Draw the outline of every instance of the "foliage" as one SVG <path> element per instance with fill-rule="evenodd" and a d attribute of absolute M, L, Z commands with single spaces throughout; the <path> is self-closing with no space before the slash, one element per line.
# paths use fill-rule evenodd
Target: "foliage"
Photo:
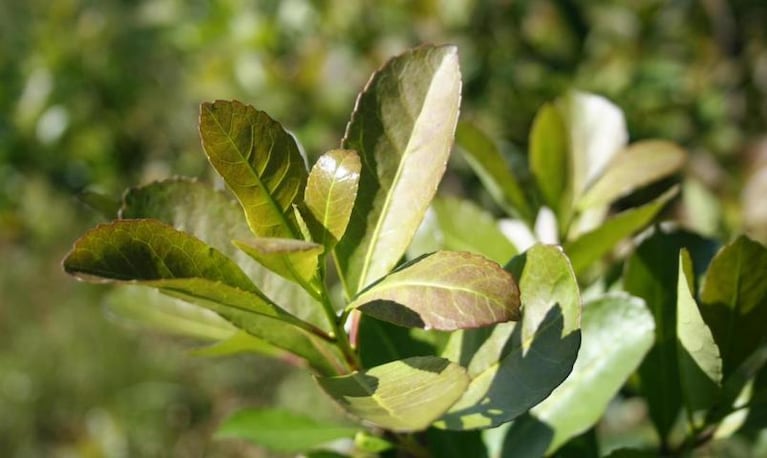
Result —
<path fill-rule="evenodd" d="M 293 137 L 268 115 L 238 101 L 218 101 L 201 105 L 199 126 L 203 149 L 234 198 L 193 181 L 165 180 L 126 192 L 115 219 L 82 235 L 64 261 L 64 270 L 82 279 L 150 286 L 164 295 L 123 311 L 152 323 L 218 342 L 207 353 L 256 352 L 300 364 L 310 369 L 319 387 L 359 422 L 357 426 L 329 423 L 277 408 L 239 411 L 222 425 L 220 436 L 246 438 L 278 451 L 322 449 L 329 440 L 355 437 L 356 454 L 392 450 L 423 457 L 441 450 L 432 442 L 513 422 L 501 440 L 503 456 L 536 456 L 583 446 L 614 397 L 636 369 L 664 453 L 683 454 L 709 442 L 716 428 L 733 431 L 731 416 L 751 396 L 753 380 L 765 362 L 759 324 L 767 308 L 767 293 L 760 286 L 767 249 L 743 236 L 710 258 L 710 243 L 696 235 L 655 230 L 627 260 L 623 283 L 628 294 L 602 291 L 596 282 L 618 259 L 614 248 L 625 238 L 644 229 L 678 191 L 678 186 L 656 186 L 646 203 L 611 214 L 611 204 L 681 170 L 686 153 L 672 143 L 649 139 L 629 145 L 622 110 L 600 96 L 574 91 L 541 109 L 530 132 L 530 170 L 534 186 L 524 186 L 506 169 L 499 149 L 477 126 L 459 124 L 456 143 L 498 204 L 541 239 L 563 244 L 522 246 L 519 237 L 506 240 L 491 216 L 461 200 L 433 199 L 448 160 L 458 119 L 461 79 L 455 46 L 421 46 L 392 59 L 374 74 L 359 96 L 340 149 L 328 151 L 309 170 Z M 475 216 L 487 238 L 480 239 L 467 232 L 460 215 Z M 687 429 L 680 440 L 670 434 L 681 407 L 685 407 Z M 471 440 L 465 453 L 487 454 L 483 441 Z M 591 285 L 594 297 L 582 307 L 580 285 Z M 667 261 L 668 253 L 679 253 L 678 266 Z M 705 277 L 699 298 L 695 286 L 699 276 Z M 340 295 L 332 292 L 333 278 L 339 278 Z M 687 248 L 699 259 L 696 271 Z"/>

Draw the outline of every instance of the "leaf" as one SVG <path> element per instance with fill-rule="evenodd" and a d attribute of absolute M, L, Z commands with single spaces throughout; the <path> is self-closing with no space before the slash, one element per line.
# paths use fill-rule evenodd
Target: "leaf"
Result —
<path fill-rule="evenodd" d="M 513 277 L 497 264 L 472 253 L 440 251 L 420 258 L 405 265 L 369 288 L 356 297 L 349 306 L 376 318 L 406 327 L 422 327 L 426 329 L 449 330 L 479 327 L 495 323 L 519 319 L 519 291 Z"/>
<path fill-rule="evenodd" d="M 451 197 L 435 198 L 425 219 L 418 231 L 408 252 L 409 256 L 413 258 L 436 250 L 466 251 L 480 254 L 498 263 L 505 263 L 513 256 L 517 254 L 517 250 L 510 240 L 503 234 L 498 224 L 491 215 L 470 201 Z"/>
<path fill-rule="evenodd" d="M 701 312 L 704 320 L 710 327 L 715 341 L 721 352 L 724 379 L 730 376 L 749 355 L 755 351 L 765 335 L 764 324 L 767 320 L 767 283 L 764 276 L 767 271 L 767 248 L 757 242 L 751 240 L 744 236 L 739 236 L 736 240 L 722 248 L 712 260 L 701 288 Z"/>
<path fill-rule="evenodd" d="M 338 149 L 327 152 L 317 160 L 309 175 L 304 196 L 304 203 L 308 211 L 307 216 L 313 229 L 312 233 L 315 241 L 327 248 L 332 248 L 341 239 L 347 228 L 356 197 L 359 183 L 361 166 L 360 159 L 355 151 Z"/>
<path fill-rule="evenodd" d="M 529 141 L 530 145 L 529 158 L 531 171 L 545 203 L 550 208 L 561 218 L 569 211 L 568 207 L 570 198 L 564 195 L 568 192 L 570 165 L 568 135 L 564 121 L 555 106 L 551 104 L 545 104 L 536 115 L 531 131 Z"/>
<path fill-rule="evenodd" d="M 429 428 L 425 433 L 425 441 L 434 457 L 445 458 L 488 458 L 488 451 L 482 439 L 481 431 L 446 431 L 433 428 Z"/>
<path fill-rule="evenodd" d="M 112 219 L 117 215 L 121 203 L 110 196 L 90 190 L 84 190 L 77 195 L 77 199 L 105 218 Z"/>
<path fill-rule="evenodd" d="M 516 215 L 530 224 L 534 219 L 534 211 L 531 207 L 517 179 L 511 171 L 509 165 L 495 143 L 482 131 L 471 123 L 461 121 L 458 125 L 456 136 L 456 144 L 463 154 L 467 161 L 479 178 L 483 186 L 500 206 L 509 214 Z"/>
<path fill-rule="evenodd" d="M 357 345 L 360 361 L 363 367 L 371 367 L 414 356 L 427 356 L 436 354 L 435 334 L 441 334 L 434 331 L 426 331 L 412 328 L 408 329 L 378 320 L 367 315 L 361 315 L 357 331 Z"/>
<path fill-rule="evenodd" d="M 200 110 L 200 133 L 203 147 L 212 165 L 222 177 L 242 205 L 250 228 L 256 236 L 263 237 L 298 238 L 299 232 L 293 211 L 293 204 L 297 204 L 306 182 L 307 174 L 305 163 L 294 140 L 280 125 L 266 114 L 240 102 L 219 100 L 212 103 L 202 103 Z"/>
<path fill-rule="evenodd" d="M 572 167 L 570 179 L 572 184 L 573 196 L 576 200 L 593 181 L 602 174 L 612 159 L 627 143 L 628 135 L 622 110 L 607 99 L 597 95 L 578 91 L 574 91 L 556 102 L 569 132 L 570 158 Z"/>
<path fill-rule="evenodd" d="M 131 189 L 125 194 L 120 212 L 120 218 L 156 218 L 178 229 L 192 234 L 222 252 L 236 262 L 240 267 L 268 298 L 302 320 L 308 322 L 328 332 L 330 326 L 325 316 L 313 297 L 297 284 L 287 280 L 268 269 L 234 246 L 231 240 L 246 240 L 252 237 L 239 205 L 225 194 L 203 183 L 187 179 L 170 179 Z"/>
<path fill-rule="evenodd" d="M 654 322 L 643 300 L 622 294 L 611 294 L 594 300 L 584 305 L 581 330 L 582 338 L 579 354 L 571 373 L 567 379 L 552 392 L 550 396 L 531 409 L 529 414 L 515 420 L 506 436 L 504 451 L 509 456 L 528 456 L 523 451 L 538 450 L 532 456 L 550 455 L 572 438 L 586 431 L 599 421 L 611 400 L 638 366 L 652 345 L 654 336 Z"/>
<path fill-rule="evenodd" d="M 227 257 L 194 237 L 155 220 L 120 220 L 109 224 L 101 225 L 85 234 L 76 244 L 63 263 L 66 271 L 83 279 L 98 277 L 107 281 L 122 281 L 160 288 L 165 293 L 191 302 L 214 311 L 238 327 L 279 347 L 303 357 L 316 369 L 322 373 L 337 373 L 345 370 L 346 364 L 333 344 L 322 337 L 321 331 L 289 314 L 264 297 L 239 268 Z"/>
<path fill-rule="evenodd" d="M 265 341 L 243 331 L 238 331 L 214 344 L 196 349 L 191 352 L 194 356 L 209 357 L 219 357 L 242 353 L 254 353 L 277 358 L 286 357 L 287 353 Z"/>
<path fill-rule="evenodd" d="M 621 240 L 646 227 L 661 210 L 678 192 L 678 187 L 674 187 L 652 201 L 642 206 L 624 211 L 612 217 L 595 229 L 580 236 L 572 241 L 565 242 L 564 248 L 570 259 L 576 274 L 581 274 L 592 264 L 614 249 Z"/>
<path fill-rule="evenodd" d="M 64 260 L 64 268 L 69 273 L 83 279 L 97 277 L 108 280 L 142 282 L 156 287 L 173 286 L 179 289 L 185 288 L 183 281 L 196 279 L 225 287 L 258 294 L 258 290 L 235 263 L 218 251 L 192 236 L 156 220 L 120 220 L 100 225 L 88 232 L 76 242 L 74 247 Z M 263 304 L 264 314 L 272 307 L 268 304 Z"/>
<path fill-rule="evenodd" d="M 311 281 L 316 277 L 319 263 L 319 257 L 324 249 L 322 245 L 300 240 L 271 238 L 259 238 L 246 241 L 233 241 L 235 245 L 267 268 L 285 278 L 304 286 L 313 294 L 319 295 L 318 287 L 310 285 Z"/>
<path fill-rule="evenodd" d="M 246 439 L 256 444 L 275 451 L 284 452 L 296 452 L 307 451 L 332 441 L 344 438 L 353 438 L 358 428 L 332 423 L 322 422 L 304 415 L 277 408 L 245 409 L 236 412 L 223 421 L 216 433 L 216 438 L 233 438 Z"/>
<path fill-rule="evenodd" d="M 667 437 L 673 424 L 676 420 L 681 406 L 681 394 L 679 384 L 676 333 L 676 296 L 678 275 L 677 264 L 669 258 L 686 246 L 694 255 L 694 269 L 696 274 L 703 271 L 715 248 L 713 242 L 692 233 L 683 231 L 667 232 L 657 229 L 640 244 L 626 262 L 623 278 L 625 290 L 630 294 L 644 299 L 653 315 L 656 324 L 654 345 L 643 361 L 639 369 L 640 388 L 648 404 L 649 414 L 663 442 Z"/>
<path fill-rule="evenodd" d="M 236 328 L 215 313 L 192 304 L 163 295 L 159 291 L 141 287 L 125 285 L 108 293 L 105 299 L 105 307 L 109 316 L 125 323 L 136 324 L 163 332 L 211 341 L 226 339 L 236 332 Z"/>
<path fill-rule="evenodd" d="M 605 171 L 584 194 L 577 203 L 578 208 L 582 210 L 588 208 L 608 204 L 619 198 L 624 196 L 639 188 L 676 172 L 683 166 L 686 158 L 686 152 L 675 144 L 670 142 L 657 140 L 649 140 L 632 144 L 615 156 L 607 167 Z"/>
<path fill-rule="evenodd" d="M 679 261 L 677 295 L 677 324 L 678 354 L 681 388 L 684 402 L 691 413 L 700 410 L 707 410 L 713 405 L 717 398 L 722 379 L 722 359 L 710 329 L 703 320 L 694 297 L 694 278 L 692 268 L 692 263 L 688 250 L 682 249 L 679 255 Z"/>
<path fill-rule="evenodd" d="M 500 324 L 478 349 L 468 366 L 472 380 L 465 394 L 436 425 L 441 428 L 458 430 L 493 427 L 512 420 L 547 397 L 569 374 L 575 361 L 580 343 L 580 324 L 581 306 L 577 282 L 568 260 L 559 247 L 536 245 L 524 254 L 514 258 L 507 267 L 519 281 L 523 314 L 520 322 Z"/>
<path fill-rule="evenodd" d="M 395 361 L 363 371 L 355 372 L 347 376 L 317 378 L 321 387 L 350 413 L 385 429 L 399 432 L 423 430 L 444 413 L 463 393 L 468 383 L 468 377 L 463 368 L 443 358 L 431 356 L 424 356 Z"/>
<path fill-rule="evenodd" d="M 335 255 L 349 298 L 388 272 L 396 265 L 408 246 L 420 223 L 443 175 L 452 144 L 459 108 L 461 81 L 456 47 L 452 46 L 433 47 L 424 45 L 391 60 L 373 76 L 359 97 L 343 142 L 343 148 L 358 150 L 362 163 L 358 193 L 347 232 L 336 247 Z"/>

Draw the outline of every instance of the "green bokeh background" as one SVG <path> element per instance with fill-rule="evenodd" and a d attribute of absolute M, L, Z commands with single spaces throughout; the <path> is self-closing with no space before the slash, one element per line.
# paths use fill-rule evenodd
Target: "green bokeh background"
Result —
<path fill-rule="evenodd" d="M 87 188 L 118 197 L 125 187 L 177 174 L 213 179 L 194 130 L 200 101 L 236 98 L 268 112 L 298 136 L 310 160 L 339 143 L 354 100 L 370 74 L 389 57 L 417 44 L 452 42 L 459 46 L 464 81 L 463 112 L 501 141 L 512 162 L 523 161 L 531 118 L 540 105 L 572 87 L 604 94 L 624 109 L 632 139 L 659 137 L 679 142 L 692 153 L 686 176 L 705 207 L 716 206 L 704 223 L 684 214 L 678 215 L 721 237 L 745 230 L 765 242 L 767 218 L 761 198 L 767 190 L 767 122 L 767 3 L 760 0 L 442 0 L 316 1 L 33 0 L 0 2 L 0 382 L 0 455 L 12 457 L 64 456 L 265 456 L 262 451 L 239 442 L 211 440 L 216 423 L 236 406 L 280 402 L 317 415 L 338 415 L 315 391 L 309 378 L 283 365 L 246 355 L 213 361 L 189 356 L 190 342 L 138 330 L 107 316 L 100 305 L 106 288 L 78 283 L 64 275 L 59 264 L 75 237 L 100 220 L 77 201 L 76 194 Z M 452 173 L 459 191 L 488 203 L 475 179 L 457 164 Z M 729 441 L 727 454 L 749 453 L 746 441 Z M 642 440 L 642 407 L 632 414 L 639 427 L 627 428 Z M 606 429 L 618 441 L 627 432 Z"/>

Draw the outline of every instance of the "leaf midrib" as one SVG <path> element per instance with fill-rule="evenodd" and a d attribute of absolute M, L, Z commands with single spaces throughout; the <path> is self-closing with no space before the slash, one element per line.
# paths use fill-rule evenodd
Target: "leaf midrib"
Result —
<path fill-rule="evenodd" d="M 278 215 L 279 221 L 292 237 L 296 239 L 296 235 L 282 211 L 280 206 L 273 198 L 271 192 L 262 181 L 261 177 L 254 168 L 249 159 L 238 147 L 228 130 L 226 130 L 210 107 L 212 105 L 206 105 L 206 109 L 216 125 L 223 134 L 232 147 L 243 160 L 251 174 L 256 177 L 256 182 L 259 188 L 265 196 L 268 203 L 274 214 Z M 255 140 L 254 126 L 249 123 L 250 131 L 251 149 Z M 286 169 L 286 175 L 289 171 L 289 165 Z M 234 113 L 232 110 L 232 117 L 234 117 Z M 241 200 L 238 194 L 237 198 Z M 273 144 L 269 149 L 273 148 Z"/>

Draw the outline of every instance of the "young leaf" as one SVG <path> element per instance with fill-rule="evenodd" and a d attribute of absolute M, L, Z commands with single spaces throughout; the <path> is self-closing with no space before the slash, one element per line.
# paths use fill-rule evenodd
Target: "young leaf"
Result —
<path fill-rule="evenodd" d="M 237 438 L 249 440 L 253 443 L 278 452 L 300 452 L 309 450 L 338 439 L 354 437 L 358 429 L 340 424 L 323 422 L 304 415 L 277 408 L 269 409 L 249 409 L 239 410 L 230 416 L 220 425 L 216 434 L 216 438 Z"/>
<path fill-rule="evenodd" d="M 576 239 L 565 243 L 564 248 L 572 263 L 574 271 L 578 274 L 583 273 L 590 265 L 615 248 L 620 241 L 647 226 L 660 211 L 678 192 L 678 187 L 674 187 L 652 201 L 642 206 L 630 209 L 622 212 L 609 219 L 595 229 L 580 236 Z"/>
<path fill-rule="evenodd" d="M 203 147 L 211 163 L 233 192 L 243 207 L 250 229 L 256 236 L 265 237 L 298 238 L 299 233 L 293 212 L 293 204 L 297 203 L 305 186 L 307 175 L 305 163 L 293 138 L 280 125 L 266 114 L 240 102 L 219 100 L 212 103 L 201 104 L 199 128 Z"/>
<path fill-rule="evenodd" d="M 557 101 L 557 106 L 569 130 L 570 159 L 572 167 L 570 179 L 572 184 L 573 196 L 576 200 L 591 183 L 602 174 L 606 167 L 612 159 L 627 143 L 628 135 L 622 110 L 604 97 L 588 93 L 573 91 L 567 96 Z"/>
<path fill-rule="evenodd" d="M 318 378 L 319 385 L 334 399 L 352 414 L 383 428 L 395 431 L 416 431 L 425 429 L 457 400 L 465 390 L 469 380 L 463 368 L 442 358 L 431 356 L 423 356 L 396 361 L 345 376 Z"/>
<path fill-rule="evenodd" d="M 681 248 L 687 247 L 694 255 L 696 273 L 702 272 L 714 249 L 712 242 L 689 232 L 680 231 L 668 233 L 657 229 L 651 236 L 643 240 L 626 263 L 624 274 L 624 289 L 629 293 L 645 300 L 654 318 L 656 324 L 654 345 L 639 367 L 640 387 L 647 401 L 650 416 L 663 442 L 665 441 L 678 416 L 681 405 L 681 395 L 679 383 L 679 369 L 677 355 L 676 321 L 677 283 L 678 278 L 677 263 L 669 261 L 669 254 L 678 253 Z"/>
<path fill-rule="evenodd" d="M 568 260 L 559 247 L 536 245 L 525 253 L 514 258 L 507 268 L 519 279 L 523 316 L 520 322 L 497 325 L 495 330 L 480 346 L 469 365 L 472 380 L 465 394 L 435 426 L 442 428 L 459 430 L 492 427 L 510 421 L 547 397 L 569 374 L 575 361 L 580 343 L 580 327 L 581 305 L 577 282 Z"/>
<path fill-rule="evenodd" d="M 694 297 L 694 278 L 692 268 L 692 263 L 688 250 L 682 249 L 679 255 L 679 267 L 677 293 L 677 322 L 678 356 L 681 386 L 684 400 L 690 412 L 708 409 L 713 405 L 717 398 L 722 379 L 722 360 L 710 329 L 703 320 Z"/>
<path fill-rule="evenodd" d="M 359 97 L 343 142 L 344 147 L 358 151 L 363 163 L 358 193 L 348 229 L 336 248 L 336 257 L 348 296 L 352 296 L 391 270 L 403 255 L 422 219 L 443 175 L 451 147 L 459 108 L 461 81 L 456 48 L 452 46 L 431 47 L 425 46 L 410 51 L 392 60 L 374 75 Z"/>
<path fill-rule="evenodd" d="M 538 456 L 553 454 L 564 443 L 595 425 L 604 413 L 609 402 L 639 365 L 642 359 L 652 345 L 654 334 L 654 322 L 643 300 L 629 296 L 616 294 L 599 298 L 584 305 L 582 320 L 582 341 L 577 360 L 569 377 L 552 392 L 550 396 L 532 409 L 529 414 L 515 420 L 506 437 L 504 451 L 509 456 L 529 456 L 522 452 L 529 449 L 534 443 Z"/>
<path fill-rule="evenodd" d="M 530 145 L 529 158 L 531 172 L 536 179 L 536 183 L 546 205 L 554 211 L 556 215 L 561 217 L 568 211 L 569 199 L 564 195 L 568 191 L 570 170 L 571 166 L 569 155 L 568 134 L 561 115 L 554 105 L 546 104 L 538 112 L 533 123 L 529 139 Z"/>
<path fill-rule="evenodd" d="M 192 234 L 234 260 L 237 264 L 271 301 L 280 305 L 293 315 L 326 331 L 329 330 L 327 319 L 313 297 L 300 286 L 276 274 L 234 246 L 231 240 L 247 240 L 252 238 L 252 234 L 238 204 L 223 192 L 217 191 L 203 183 L 187 179 L 170 179 L 131 189 L 125 194 L 120 212 L 120 218 L 156 218 L 178 229 Z"/>
<path fill-rule="evenodd" d="M 304 203 L 308 211 L 307 217 L 314 240 L 329 249 L 333 247 L 345 233 L 349 221 L 356 197 L 359 183 L 361 166 L 360 159 L 355 151 L 338 149 L 327 152 L 319 158 L 313 167 L 309 175 L 304 196 Z"/>
<path fill-rule="evenodd" d="M 626 195 L 639 188 L 676 172 L 683 166 L 686 156 L 685 151 L 671 142 L 655 140 L 633 143 L 614 157 L 605 171 L 577 202 L 577 206 L 580 210 L 610 203 L 618 198 Z"/>
<path fill-rule="evenodd" d="M 304 286 L 314 294 L 319 294 L 317 290 L 310 285 L 317 273 L 320 255 L 324 249 L 322 245 L 295 239 L 259 238 L 246 241 L 233 241 L 235 245 L 267 268 L 285 278 Z"/>
<path fill-rule="evenodd" d="M 767 283 L 764 276 L 767 271 L 767 248 L 745 236 L 741 236 L 721 250 L 712 260 L 701 289 L 701 311 L 704 321 L 710 326 L 714 339 L 720 350 L 723 363 L 723 374 L 725 379 L 735 371 L 762 342 L 765 334 L 764 325 L 767 320 Z"/>
<path fill-rule="evenodd" d="M 518 181 L 511 171 L 509 165 L 496 145 L 486 134 L 477 127 L 467 122 L 459 122 L 456 134 L 456 143 L 469 164 L 478 176 L 484 187 L 498 204 L 510 214 L 517 215 L 522 219 L 530 223 L 534 220 L 534 213 Z"/>
<path fill-rule="evenodd" d="M 479 254 L 499 263 L 505 263 L 518 252 L 513 244 L 503 233 L 493 216 L 469 201 L 450 197 L 438 198 L 433 201 L 432 205 L 408 250 L 408 254 L 412 259 L 429 252 L 440 250 L 461 251 L 467 251 Z"/>
<path fill-rule="evenodd" d="M 420 258 L 402 267 L 361 293 L 349 306 L 376 318 L 406 327 L 422 327 L 427 329 L 450 330 L 480 327 L 495 323 L 519 319 L 519 291 L 513 277 L 497 264 L 472 253 L 440 251 Z"/>

